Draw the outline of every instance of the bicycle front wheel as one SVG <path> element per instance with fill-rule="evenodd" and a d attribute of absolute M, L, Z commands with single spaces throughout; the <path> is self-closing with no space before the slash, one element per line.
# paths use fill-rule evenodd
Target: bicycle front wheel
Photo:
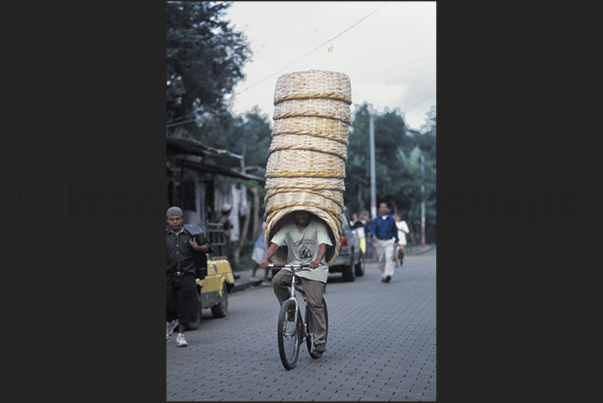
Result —
<path fill-rule="evenodd" d="M 297 362 L 301 340 L 301 323 L 299 314 L 295 318 L 296 302 L 290 299 L 283 302 L 278 317 L 278 346 L 280 358 L 283 365 L 287 370 L 294 368 Z"/>

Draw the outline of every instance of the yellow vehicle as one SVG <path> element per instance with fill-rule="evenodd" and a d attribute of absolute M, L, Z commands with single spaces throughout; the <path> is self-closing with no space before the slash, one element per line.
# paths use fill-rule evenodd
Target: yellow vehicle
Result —
<path fill-rule="evenodd" d="M 194 330 L 200 326 L 203 309 L 211 309 L 212 316 L 217 318 L 226 316 L 228 312 L 228 294 L 234 286 L 234 278 L 230 264 L 226 257 L 211 257 L 207 255 L 207 273 L 203 279 L 197 279 L 198 299 L 197 320 L 187 324 L 187 329 Z"/>

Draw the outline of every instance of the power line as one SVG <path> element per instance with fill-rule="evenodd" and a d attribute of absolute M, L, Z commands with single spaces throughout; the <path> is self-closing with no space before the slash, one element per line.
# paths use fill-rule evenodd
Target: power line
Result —
<path fill-rule="evenodd" d="M 367 15 L 332 38 L 328 40 L 314 49 L 275 72 L 267 76 L 261 80 L 239 92 L 237 95 L 243 93 L 266 80 L 271 77 L 279 73 L 284 70 L 288 67 L 297 62 L 308 56 L 327 44 L 340 36 L 360 23 L 369 17 L 383 7 L 388 2 L 384 2 L 383 4 L 373 11 Z"/>
<path fill-rule="evenodd" d="M 332 41 L 359 24 L 366 19 L 383 7 L 384 7 L 387 2 L 384 2 L 383 4 L 346 29 L 317 47 L 311 51 L 290 63 L 279 70 L 273 73 L 238 93 L 239 94 L 243 93 L 262 82 L 286 69 L 286 68 L 308 56 L 327 44 Z M 174 121 L 167 124 L 166 128 L 188 123 L 195 122 L 196 119 L 189 120 L 180 122 Z"/>
<path fill-rule="evenodd" d="M 182 120 L 192 115 L 196 112 L 192 112 L 180 117 L 179 117 L 172 121 L 166 124 L 166 127 L 170 127 L 175 126 L 177 125 L 191 122 L 191 120 L 185 121 L 183 122 Z"/>
<path fill-rule="evenodd" d="M 188 120 L 180 122 L 174 122 L 167 124 L 166 123 L 166 128 L 167 128 L 180 125 L 183 124 L 194 122 L 196 122 L 197 119 L 190 119 L 192 120 Z"/>
<path fill-rule="evenodd" d="M 378 72 L 370 73 L 366 75 L 365 75 L 358 78 L 363 78 L 376 74 L 378 74 L 386 72 L 392 70 L 408 65 L 419 62 L 425 60 L 435 57 L 436 57 L 436 55 L 432 55 L 427 57 L 413 61 L 404 63 L 400 65 L 386 69 L 387 70 L 382 70 Z"/>
<path fill-rule="evenodd" d="M 434 95 L 438 92 L 437 91 L 435 92 L 434 92 L 425 98 L 411 106 L 405 109 L 404 112 L 405 112 L 419 105 L 429 99 Z"/>

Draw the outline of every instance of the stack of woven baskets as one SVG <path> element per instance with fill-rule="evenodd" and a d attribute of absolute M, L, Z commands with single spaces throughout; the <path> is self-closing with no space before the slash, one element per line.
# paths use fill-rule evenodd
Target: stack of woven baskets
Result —
<path fill-rule="evenodd" d="M 344 206 L 343 197 L 348 138 L 348 127 L 351 122 L 351 89 L 349 77 L 343 73 L 313 70 L 282 75 L 277 81 L 274 97 L 275 111 L 273 116 L 274 124 L 266 171 L 265 221 L 264 237 L 266 248 L 270 246 L 272 237 L 292 213 L 299 210 L 309 211 L 325 222 L 328 226 L 333 247 L 327 249 L 326 256 L 327 263 L 331 265 L 337 256 L 341 245 L 341 223 Z M 276 263 L 286 263 L 286 249 L 280 248 L 271 260 Z"/>

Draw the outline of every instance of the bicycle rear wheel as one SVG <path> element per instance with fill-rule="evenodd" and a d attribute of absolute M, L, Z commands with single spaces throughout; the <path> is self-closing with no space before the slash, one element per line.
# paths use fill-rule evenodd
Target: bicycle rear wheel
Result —
<path fill-rule="evenodd" d="M 322 353 L 312 353 L 313 335 L 310 335 L 310 323 L 314 319 L 312 315 L 308 306 L 306 306 L 305 319 L 306 324 L 308 331 L 308 335 L 306 338 L 306 343 L 309 354 L 314 359 L 320 358 L 322 355 Z M 328 312 L 326 302 L 323 296 L 322 302 L 324 307 L 326 331 L 325 336 L 325 347 L 327 342 L 328 332 Z"/>
<path fill-rule="evenodd" d="M 278 346 L 280 358 L 283 365 L 287 370 L 294 368 L 297 362 L 301 340 L 301 317 L 299 313 L 297 318 L 294 317 L 295 313 L 296 301 L 289 299 L 282 304 L 278 318 Z"/>

